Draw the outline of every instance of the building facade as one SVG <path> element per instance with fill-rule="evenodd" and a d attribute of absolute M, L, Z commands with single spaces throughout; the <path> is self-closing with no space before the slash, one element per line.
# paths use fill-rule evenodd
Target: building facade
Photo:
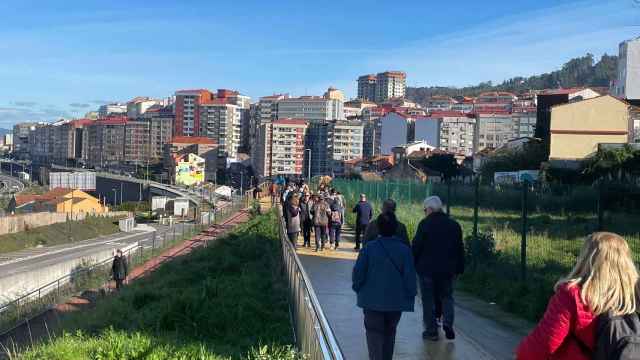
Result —
<path fill-rule="evenodd" d="M 625 41 L 620 43 L 618 60 L 617 77 L 612 90 L 614 95 L 623 99 L 636 100 L 640 99 L 640 37 L 634 39 Z"/>
<path fill-rule="evenodd" d="M 278 101 L 277 107 L 278 119 L 302 119 L 310 123 L 344 119 L 344 115 L 343 102 L 337 99 L 328 99 L 324 97 L 314 96 L 303 96 L 295 98 L 288 98 Z"/>
<path fill-rule="evenodd" d="M 237 105 L 229 104 L 225 100 L 217 99 L 208 103 L 199 106 L 199 115 L 201 127 L 199 132 L 201 136 L 211 139 L 219 146 L 219 155 L 231 159 L 237 159 L 238 151 L 241 144 L 242 125 L 241 110 Z"/>
<path fill-rule="evenodd" d="M 260 135 L 257 145 L 261 150 L 257 152 L 258 154 L 255 163 L 255 169 L 257 176 L 262 178 L 273 177 L 280 175 L 287 176 L 302 176 L 303 172 L 305 145 L 305 139 L 307 128 L 307 121 L 300 119 L 278 119 L 271 122 L 262 124 L 261 126 Z"/>
<path fill-rule="evenodd" d="M 201 127 L 199 105 L 209 102 L 215 97 L 213 95 L 209 90 L 203 89 L 198 90 L 186 90 L 176 91 L 175 96 L 175 119 L 174 134 L 177 136 L 199 136 L 199 131 Z"/>
<path fill-rule="evenodd" d="M 101 105 L 98 110 L 98 118 L 102 118 L 110 116 L 118 116 L 127 114 L 127 105 L 119 103 L 113 103 L 109 104 Z"/>
<path fill-rule="evenodd" d="M 473 153 L 475 126 L 476 119 L 471 115 L 462 115 L 454 113 L 435 113 L 430 116 L 439 120 L 440 124 L 440 135 L 438 148 L 447 152 L 457 154 L 462 154 L 468 156 Z"/>
<path fill-rule="evenodd" d="M 204 159 L 205 169 L 205 181 L 212 182 L 217 182 L 218 176 L 217 176 L 219 168 L 218 164 L 219 160 L 218 151 L 218 147 L 213 140 L 205 137 L 194 137 L 178 136 L 171 139 L 164 147 L 163 163 L 166 170 L 167 168 L 170 181 L 175 181 L 176 175 L 176 166 L 178 161 L 189 154 L 194 154 Z"/>
<path fill-rule="evenodd" d="M 378 73 L 376 76 L 376 96 L 375 101 L 378 103 L 382 103 L 393 98 L 404 98 L 406 89 L 406 75 L 404 72 L 396 71 L 387 71 L 382 73 Z"/>
<path fill-rule="evenodd" d="M 624 144 L 633 141 L 633 110 L 638 110 L 627 103 L 612 96 L 607 95 L 577 102 L 554 106 L 551 111 L 550 144 L 550 154 L 549 159 L 552 164 L 567 165 L 583 159 L 595 153 L 599 144 L 606 143 Z"/>
<path fill-rule="evenodd" d="M 369 101 L 373 102 L 376 101 L 376 75 L 372 74 L 367 74 L 369 75 L 364 75 L 359 77 L 357 81 L 358 86 L 357 89 L 357 98 L 361 100 Z"/>
<path fill-rule="evenodd" d="M 97 168 L 103 168 L 110 165 L 117 165 L 124 162 L 125 127 L 127 123 L 127 116 L 110 116 L 112 117 L 103 118 L 92 123 L 87 129 L 88 147 L 88 163 Z"/>
<path fill-rule="evenodd" d="M 508 112 L 476 112 L 476 124 L 474 142 L 474 152 L 481 151 L 486 148 L 491 148 L 496 149 L 507 143 L 508 141 L 517 137 L 516 128 L 513 119 L 512 114 Z"/>

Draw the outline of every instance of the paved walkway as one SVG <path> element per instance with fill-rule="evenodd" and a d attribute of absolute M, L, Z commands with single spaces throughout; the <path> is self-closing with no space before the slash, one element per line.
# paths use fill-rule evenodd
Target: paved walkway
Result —
<path fill-rule="evenodd" d="M 422 330 L 421 320 L 422 316 L 420 296 L 417 296 L 414 313 L 404 313 L 399 324 L 394 359 L 513 359 L 513 350 L 522 336 L 522 332 L 518 333 L 489 319 L 479 316 L 473 311 L 469 310 L 477 300 L 470 299 L 466 301 L 459 295 L 456 299 L 456 319 L 455 328 L 457 337 L 455 341 L 444 340 L 444 334 L 441 334 L 441 340 L 437 342 L 423 340 L 421 336 Z M 346 359 L 368 359 L 362 312 L 356 305 L 356 296 L 351 287 L 351 274 L 357 254 L 354 250 L 353 233 L 348 227 L 344 233 L 339 250 L 327 250 L 315 253 L 312 236 L 312 248 L 301 248 L 302 240 L 300 236 L 298 251 L 305 270 L 309 275 L 318 298 L 343 351 Z"/>

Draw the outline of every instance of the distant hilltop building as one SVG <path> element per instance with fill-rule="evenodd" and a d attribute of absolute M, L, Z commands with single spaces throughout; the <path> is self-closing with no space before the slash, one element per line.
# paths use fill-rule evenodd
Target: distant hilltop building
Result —
<path fill-rule="evenodd" d="M 636 100 L 640 100 L 640 37 L 635 39 L 625 41 L 619 44 L 619 51 L 617 75 L 617 79 L 614 83 L 613 89 L 613 95 L 623 99 Z"/>
<path fill-rule="evenodd" d="M 399 71 L 387 71 L 375 75 L 371 74 L 360 76 L 357 81 L 358 83 L 358 98 L 362 100 L 371 101 L 378 103 L 382 103 L 395 98 L 404 98 L 406 90 L 406 73 Z"/>

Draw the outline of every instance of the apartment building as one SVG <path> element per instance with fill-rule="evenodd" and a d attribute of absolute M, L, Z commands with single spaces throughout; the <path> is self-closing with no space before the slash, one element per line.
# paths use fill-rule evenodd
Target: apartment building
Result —
<path fill-rule="evenodd" d="M 291 118 L 298 119 L 302 119 L 310 123 L 344 119 L 344 115 L 343 102 L 338 99 L 332 99 L 316 96 L 303 96 L 294 98 L 286 98 L 278 101 L 277 107 L 278 119 L 286 119 Z"/>
<path fill-rule="evenodd" d="M 427 111 L 447 111 L 452 110 L 452 106 L 457 102 L 454 99 L 448 96 L 443 96 L 435 95 L 430 97 L 427 101 L 426 108 Z"/>
<path fill-rule="evenodd" d="M 127 118 L 134 119 L 138 117 L 143 115 L 147 110 L 153 106 L 160 105 L 165 105 L 164 101 L 152 99 L 148 97 L 137 97 L 126 103 L 126 108 Z"/>
<path fill-rule="evenodd" d="M 339 176 L 344 175 L 345 169 L 345 162 L 363 157 L 364 128 L 363 122 L 357 121 L 344 121 L 343 120 L 309 124 L 305 141 L 306 149 L 310 149 L 305 153 L 305 175 L 308 176 L 308 171 L 311 170 L 311 176 L 324 175 Z"/>
<path fill-rule="evenodd" d="M 376 93 L 375 102 L 382 103 L 393 98 L 404 98 L 406 89 L 406 75 L 404 72 L 396 71 L 388 71 L 381 73 L 376 74 Z"/>
<path fill-rule="evenodd" d="M 278 119 L 271 122 L 262 124 L 259 134 L 260 134 L 257 144 L 260 150 L 255 163 L 255 169 L 257 176 L 262 178 L 269 177 L 274 177 L 279 175 L 290 176 L 299 176 L 303 175 L 303 169 L 305 146 L 305 138 L 307 127 L 307 122 L 302 119 Z"/>
<path fill-rule="evenodd" d="M 361 100 L 374 102 L 376 99 L 376 81 L 377 79 L 375 74 L 369 74 L 358 77 L 357 84 L 357 98 Z"/>
<path fill-rule="evenodd" d="M 521 107 L 523 106 L 513 106 L 512 116 L 515 129 L 516 138 L 534 137 L 537 120 L 537 111 L 535 106 Z"/>
<path fill-rule="evenodd" d="M 491 92 L 486 92 L 479 95 L 475 100 L 474 107 L 474 111 L 479 112 L 508 112 L 512 111 L 513 102 L 518 99 L 513 93 L 507 92 L 498 92 L 495 91 Z"/>
<path fill-rule="evenodd" d="M 98 110 L 98 118 L 104 118 L 110 116 L 118 116 L 127 114 L 127 104 L 117 103 L 113 103 L 109 104 L 101 105 Z"/>
<path fill-rule="evenodd" d="M 13 135 L 13 144 L 12 148 L 13 156 L 19 159 L 29 159 L 30 147 L 29 141 L 30 133 L 35 130 L 39 123 L 31 122 L 23 122 L 23 123 L 14 124 L 12 133 Z"/>
<path fill-rule="evenodd" d="M 175 117 L 171 106 L 155 106 L 148 109 L 142 116 L 143 119 L 149 123 L 150 130 L 149 139 L 149 162 L 153 164 L 162 162 L 164 155 L 164 150 L 165 144 L 171 140 L 173 136 L 173 125 Z"/>
<path fill-rule="evenodd" d="M 42 163 L 53 163 L 63 165 L 74 166 L 82 163 L 86 160 L 87 154 L 87 142 L 85 128 L 94 122 L 89 119 L 77 119 L 75 120 L 61 120 L 57 122 L 48 124 L 39 124 L 35 126 L 33 130 L 29 132 L 29 159 L 35 162 Z"/>
<path fill-rule="evenodd" d="M 617 78 L 613 86 L 612 91 L 615 96 L 623 99 L 636 100 L 640 100 L 640 37 L 625 41 L 619 44 L 619 50 L 617 74 Z"/>
<path fill-rule="evenodd" d="M 127 116 L 110 116 L 93 122 L 87 129 L 88 147 L 88 154 L 87 159 L 89 164 L 95 167 L 103 168 L 111 164 L 116 165 L 124 162 L 125 128 L 127 121 Z"/>
<path fill-rule="evenodd" d="M 476 112 L 475 118 L 476 122 L 474 142 L 474 152 L 482 151 L 483 149 L 490 148 L 496 149 L 507 143 L 510 140 L 518 137 L 518 135 L 511 112 Z"/>
<path fill-rule="evenodd" d="M 226 99 L 216 99 L 203 104 L 199 106 L 200 135 L 213 140 L 219 146 L 219 155 L 231 159 L 237 159 L 238 150 L 241 145 L 242 125 L 242 110 L 239 106 L 228 103 Z"/>
<path fill-rule="evenodd" d="M 455 154 L 462 154 L 468 156 L 473 153 L 475 126 L 476 120 L 473 115 L 463 115 L 456 112 L 441 112 L 439 113 L 432 113 L 430 117 L 437 120 L 440 126 L 439 144 L 435 145 L 440 149 Z"/>
<path fill-rule="evenodd" d="M 201 127 L 199 105 L 202 104 L 207 103 L 214 99 L 214 95 L 209 90 L 203 89 L 199 89 L 197 90 L 181 90 L 175 92 L 175 119 L 174 134 L 177 136 L 198 136 Z"/>

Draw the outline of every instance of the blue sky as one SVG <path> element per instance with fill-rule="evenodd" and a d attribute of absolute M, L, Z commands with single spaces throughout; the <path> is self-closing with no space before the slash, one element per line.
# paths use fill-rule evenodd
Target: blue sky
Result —
<path fill-rule="evenodd" d="M 409 85 L 467 85 L 487 80 L 500 81 L 513 76 L 534 74 L 554 70 L 568 59 L 590 52 L 598 56 L 604 53 L 616 54 L 619 41 L 640 35 L 640 0 L 574 1 L 547 0 L 443 1 L 265 1 L 122 1 L 64 0 L 36 1 L 22 0 L 0 2 L 0 127 L 10 127 L 15 121 L 52 120 L 58 117 L 79 116 L 107 101 L 125 101 L 136 96 L 164 97 L 184 88 L 236 89 L 254 98 L 284 91 L 293 95 L 320 94 L 329 86 L 341 88 L 351 97 L 355 92 L 355 80 L 359 74 L 389 70 L 407 71 Z"/>

